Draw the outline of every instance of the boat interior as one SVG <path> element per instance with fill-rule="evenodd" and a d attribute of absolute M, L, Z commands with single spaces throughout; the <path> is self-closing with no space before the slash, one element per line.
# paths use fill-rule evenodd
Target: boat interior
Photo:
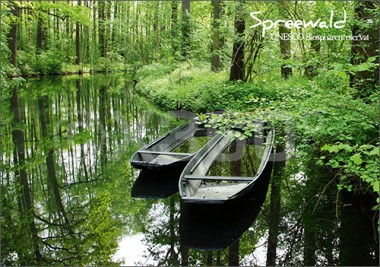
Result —
<path fill-rule="evenodd" d="M 186 175 L 182 178 L 184 184 L 185 192 L 184 196 L 196 199 L 216 199 L 225 200 L 241 191 L 257 178 L 257 174 L 261 166 L 263 157 L 266 149 L 266 140 L 262 135 L 259 139 L 258 136 L 241 140 L 235 139 L 233 141 L 227 137 L 221 137 L 221 140 L 215 143 L 210 151 L 205 153 L 190 170 L 190 174 Z M 215 157 L 215 151 L 219 154 Z M 212 158 L 216 158 L 216 160 L 211 161 Z M 221 151 L 218 147 L 223 148 Z"/>

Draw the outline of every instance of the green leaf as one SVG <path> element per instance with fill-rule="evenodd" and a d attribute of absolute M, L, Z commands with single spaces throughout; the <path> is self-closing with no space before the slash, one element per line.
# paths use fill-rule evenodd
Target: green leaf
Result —
<path fill-rule="evenodd" d="M 349 158 L 357 165 L 361 165 L 363 162 L 363 161 L 360 154 L 358 153 L 356 154 L 355 154 Z"/>
<path fill-rule="evenodd" d="M 379 181 L 378 180 L 373 182 L 372 181 L 372 186 L 375 192 L 379 193 Z"/>
<path fill-rule="evenodd" d="M 370 150 L 370 155 L 379 155 L 379 147 L 375 147 L 371 152 Z"/>
<path fill-rule="evenodd" d="M 237 138 L 241 137 L 241 133 L 239 131 L 235 131 L 234 134 L 235 137 Z"/>
<path fill-rule="evenodd" d="M 322 145 L 321 151 L 330 151 L 328 150 L 332 147 L 330 145 L 326 144 L 323 146 Z"/>

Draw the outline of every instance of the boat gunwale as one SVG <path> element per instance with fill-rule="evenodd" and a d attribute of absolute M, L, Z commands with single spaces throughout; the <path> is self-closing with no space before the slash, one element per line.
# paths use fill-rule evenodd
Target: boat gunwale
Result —
<path fill-rule="evenodd" d="M 271 151 L 273 147 L 274 140 L 275 134 L 275 130 L 272 124 L 266 121 L 254 121 L 265 123 L 269 128 L 268 134 L 266 136 L 266 143 L 268 144 L 265 149 L 263 155 L 260 165 L 255 175 L 249 183 L 240 190 L 234 194 L 223 198 L 203 198 L 191 196 L 186 196 L 186 192 L 184 192 L 184 182 L 187 180 L 200 180 L 202 181 L 207 180 L 207 175 L 203 175 L 204 179 L 186 179 L 185 169 L 182 173 L 179 182 L 180 195 L 184 202 L 188 203 L 211 204 L 221 204 L 238 197 L 242 194 L 256 182 L 261 176 L 269 160 Z M 207 154 L 209 154 L 214 147 L 224 138 L 230 138 L 225 135 L 221 135 L 221 138 L 216 141 L 211 146 L 197 161 L 188 173 L 193 173 Z M 214 159 L 218 158 L 223 152 L 225 148 L 229 146 L 234 140 L 232 140 L 225 144 L 223 149 L 218 152 Z M 225 176 L 226 178 L 232 176 Z M 222 175 L 217 177 L 223 177 Z M 191 159 L 194 160 L 195 158 Z"/>
<path fill-rule="evenodd" d="M 142 147 L 133 154 L 130 161 L 132 166 L 139 169 L 158 169 L 167 168 L 181 164 L 188 161 L 202 149 L 202 147 L 193 153 L 189 153 L 171 152 L 180 146 L 193 137 L 197 137 L 193 134 L 200 130 L 206 130 L 206 135 L 204 136 L 209 136 L 208 130 L 203 124 L 199 124 L 192 121 L 190 121 L 182 125 L 176 127 L 162 136 L 156 139 L 150 143 Z M 157 145 L 169 138 L 174 136 L 179 133 L 180 133 L 186 136 L 186 138 L 179 138 L 180 142 L 178 142 L 174 147 L 169 150 L 162 149 L 161 151 L 154 150 Z M 143 158 L 140 156 L 144 154 L 150 154 L 156 156 L 165 155 L 179 158 L 170 163 L 162 164 L 158 162 L 151 163 L 152 159 L 150 161 L 141 159 Z M 171 146 L 174 142 L 170 144 Z"/>

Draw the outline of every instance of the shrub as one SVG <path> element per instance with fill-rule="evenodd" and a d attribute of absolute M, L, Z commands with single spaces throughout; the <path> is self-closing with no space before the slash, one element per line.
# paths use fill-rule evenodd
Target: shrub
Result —
<path fill-rule="evenodd" d="M 64 53 L 53 49 L 50 50 L 44 51 L 37 55 L 36 56 L 35 51 L 32 50 L 28 52 L 21 50 L 19 52 L 18 67 L 23 75 L 44 74 L 42 75 L 51 74 L 60 74 L 62 66 L 64 59 Z"/>

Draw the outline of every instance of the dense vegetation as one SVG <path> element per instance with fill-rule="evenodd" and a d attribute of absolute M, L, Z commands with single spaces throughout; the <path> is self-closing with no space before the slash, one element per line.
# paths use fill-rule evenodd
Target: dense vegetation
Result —
<path fill-rule="evenodd" d="M 266 265 L 316 264 L 341 265 L 376 265 L 379 259 L 378 245 L 379 163 L 379 109 L 378 6 L 375 1 L 300 1 L 191 1 L 1 1 L 1 102 L 1 134 L 2 178 L 1 263 L 26 265 L 37 264 L 101 265 L 111 264 L 110 255 L 115 252 L 118 231 L 112 222 L 114 218 L 109 212 L 111 202 L 109 192 L 119 189 L 109 183 L 107 173 L 113 168 L 132 177 L 126 159 L 107 163 L 107 144 L 116 146 L 117 141 L 104 141 L 101 133 L 118 129 L 118 136 L 124 136 L 119 127 L 121 122 L 112 118 L 111 106 L 122 111 L 124 102 L 113 100 L 112 94 L 125 94 L 125 87 L 117 82 L 91 89 L 87 97 L 94 100 L 99 108 L 99 129 L 92 133 L 87 124 L 82 124 L 86 101 L 75 99 L 73 94 L 85 80 L 62 88 L 63 97 L 56 87 L 39 91 L 22 87 L 26 77 L 89 72 L 128 72 L 129 87 L 166 110 L 184 109 L 198 114 L 222 109 L 234 114 L 234 120 L 243 121 L 261 117 L 270 121 L 276 127 L 278 156 L 285 149 L 288 161 L 280 174 L 274 174 L 271 184 L 271 195 L 263 209 L 266 219 L 255 221 L 255 227 L 269 226 Z M 99 168 L 107 167 L 98 183 L 101 193 L 71 202 L 66 186 L 89 182 L 85 162 L 77 177 L 68 178 L 64 167 L 59 170 L 52 158 L 64 155 L 53 145 L 56 140 L 67 139 L 67 125 L 76 120 L 79 124 L 72 146 L 82 146 L 92 138 L 99 148 Z M 335 21 L 346 20 L 344 28 L 288 28 L 281 22 L 263 35 L 263 27 L 249 27 L 255 23 L 249 12 L 260 11 L 260 20 L 329 20 L 333 9 Z M 68 110 L 75 105 L 82 112 L 61 114 L 54 109 L 64 100 Z M 305 36 L 345 36 L 350 38 L 331 40 L 313 40 Z M 42 183 L 40 165 L 46 163 L 47 181 Z M 50 106 L 45 114 L 28 107 L 29 100 L 34 102 L 41 112 Z M 352 226 L 362 230 L 360 235 L 346 233 Z M 49 207 L 44 211 L 37 205 L 45 200 Z M 161 264 L 180 264 L 174 257 Z M 368 36 L 368 40 L 352 40 L 351 36 Z M 138 208 L 130 204 L 127 209 L 137 213 Z M 77 232 L 82 232 L 83 243 L 78 241 Z M 101 212 L 105 222 L 96 221 Z M 322 247 L 321 251 L 314 249 L 315 242 Z M 34 142 L 26 139 L 27 134 L 32 134 Z M 88 213 L 88 218 L 80 214 L 81 209 Z M 137 145 L 128 137 L 132 149 Z M 86 257 L 76 256 L 91 251 Z M 45 140 L 41 148 L 37 140 Z M 242 245 L 240 249 L 243 254 L 246 248 Z M 59 226 L 65 226 L 61 233 Z"/>

